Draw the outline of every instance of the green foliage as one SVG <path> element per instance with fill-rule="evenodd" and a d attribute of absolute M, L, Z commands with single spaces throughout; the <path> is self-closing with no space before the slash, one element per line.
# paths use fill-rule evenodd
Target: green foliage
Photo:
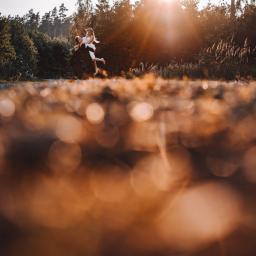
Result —
<path fill-rule="evenodd" d="M 33 40 L 38 51 L 38 76 L 42 78 L 53 78 L 64 77 L 70 70 L 69 66 L 70 52 L 70 46 L 67 40 L 61 39 L 51 39 L 48 35 L 38 32 L 36 33 L 32 33 L 31 36 Z"/>
<path fill-rule="evenodd" d="M 54 77 L 64 77 L 68 72 L 70 70 L 69 65 L 70 54 L 69 47 L 70 49 L 69 44 L 67 41 L 67 40 L 58 39 L 54 39 L 51 43 L 51 47 L 52 53 L 51 55 L 53 59 L 53 64 L 51 70 Z"/>
<path fill-rule="evenodd" d="M 14 80 L 21 79 L 32 79 L 40 77 L 41 78 L 63 77 L 70 73 L 70 68 L 69 61 L 70 59 L 70 45 L 67 39 L 61 38 L 52 38 L 47 35 L 47 29 L 53 28 L 48 26 L 47 22 L 40 24 L 46 29 L 44 34 L 38 31 L 38 15 L 34 13 L 31 9 L 28 14 L 23 18 L 17 17 L 13 18 L 9 17 L 8 18 L 0 17 L 0 79 Z M 66 19 L 65 14 L 66 10 L 63 4 L 61 6 L 61 17 L 60 21 L 62 22 Z M 53 18 L 50 12 L 45 17 L 45 21 Z M 55 23 L 58 16 L 56 11 L 56 15 Z M 61 35 L 60 31 L 57 32 Z"/>
<path fill-rule="evenodd" d="M 11 42 L 10 26 L 7 19 L 3 18 L 0 18 L 0 61 L 0 75 L 3 75 L 1 71 L 3 70 L 5 65 L 9 62 L 14 60 L 16 55 L 15 50 Z"/>
<path fill-rule="evenodd" d="M 48 12 L 47 12 L 43 15 L 40 23 L 37 30 L 46 34 L 53 38 L 56 37 L 68 37 L 71 24 L 71 17 L 68 17 L 67 14 L 68 9 L 66 8 L 64 4 L 62 4 L 58 7 L 60 8 L 54 7 L 52 11 Z"/>
<path fill-rule="evenodd" d="M 32 31 L 36 31 L 37 30 L 39 26 L 40 18 L 39 12 L 35 13 L 34 13 L 33 9 L 30 9 L 28 13 L 29 14 L 27 14 L 23 17 L 24 21 L 24 24 L 27 29 Z"/>
<path fill-rule="evenodd" d="M 37 56 L 38 52 L 33 42 L 27 33 L 23 25 L 18 19 L 13 19 L 9 21 L 11 37 L 11 44 L 14 49 L 16 54 L 15 58 L 9 61 L 4 67 L 2 77 L 10 79 L 31 79 L 36 75 L 37 71 Z"/>

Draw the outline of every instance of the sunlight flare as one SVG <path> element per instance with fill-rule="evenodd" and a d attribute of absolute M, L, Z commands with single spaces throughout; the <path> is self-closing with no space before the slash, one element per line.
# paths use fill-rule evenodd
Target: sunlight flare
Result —
<path fill-rule="evenodd" d="M 169 3 L 175 1 L 173 0 L 161 0 L 162 2 Z"/>

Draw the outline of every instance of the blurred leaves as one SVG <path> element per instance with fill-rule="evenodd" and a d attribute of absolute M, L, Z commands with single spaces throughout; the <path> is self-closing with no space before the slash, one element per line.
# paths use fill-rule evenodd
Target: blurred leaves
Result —
<path fill-rule="evenodd" d="M 6 240 L 0 240 L 0 247 L 5 255 L 103 255 L 168 255 L 173 254 L 210 256 L 221 249 L 230 251 L 234 255 L 239 255 L 239 251 L 246 251 L 250 254 L 255 251 L 255 179 L 255 138 L 256 110 L 255 105 L 256 83 L 177 80 L 165 80 L 149 75 L 143 78 L 130 80 L 120 78 L 103 80 L 91 79 L 86 81 L 50 80 L 46 82 L 23 82 L 0 92 L 0 233 Z"/>

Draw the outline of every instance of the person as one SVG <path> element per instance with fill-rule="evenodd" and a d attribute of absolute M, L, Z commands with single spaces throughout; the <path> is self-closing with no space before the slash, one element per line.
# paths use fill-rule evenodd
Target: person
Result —
<path fill-rule="evenodd" d="M 89 53 L 89 50 L 85 47 L 83 47 L 83 42 L 82 37 L 78 36 L 76 36 L 75 39 L 75 44 L 73 50 L 74 50 L 72 55 L 71 62 L 72 68 L 74 73 L 76 77 L 81 78 L 86 78 L 91 77 L 91 75 L 95 74 L 96 70 L 93 62 Z"/>
<path fill-rule="evenodd" d="M 74 50 L 77 51 L 78 51 L 81 46 L 82 42 L 82 38 L 80 36 L 76 36 L 75 39 L 75 43 L 76 43 L 74 47 Z"/>
<path fill-rule="evenodd" d="M 99 43 L 100 42 L 96 39 L 94 31 L 92 28 L 89 28 L 85 30 L 86 34 L 85 37 L 83 37 L 81 41 L 81 45 L 84 44 L 85 46 L 85 48 L 87 48 L 92 61 L 93 61 L 95 68 L 95 76 L 99 71 L 99 69 L 97 65 L 97 62 L 100 62 L 104 64 L 106 63 L 104 58 L 97 58 L 95 55 L 96 48 L 95 43 Z"/>

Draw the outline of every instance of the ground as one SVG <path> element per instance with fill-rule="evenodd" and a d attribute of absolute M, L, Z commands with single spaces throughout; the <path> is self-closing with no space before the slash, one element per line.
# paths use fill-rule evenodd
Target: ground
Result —
<path fill-rule="evenodd" d="M 0 91 L 0 176 L 0 245 L 1 255 L 65 255 L 97 256 L 112 255 L 151 255 L 183 255 L 254 255 L 256 232 L 255 206 L 256 184 L 256 83 L 209 81 L 169 81 L 149 76 L 141 79 L 126 80 L 119 78 L 107 80 L 94 79 L 85 81 L 63 80 L 52 80 L 40 82 L 23 82 L 11 85 Z"/>

